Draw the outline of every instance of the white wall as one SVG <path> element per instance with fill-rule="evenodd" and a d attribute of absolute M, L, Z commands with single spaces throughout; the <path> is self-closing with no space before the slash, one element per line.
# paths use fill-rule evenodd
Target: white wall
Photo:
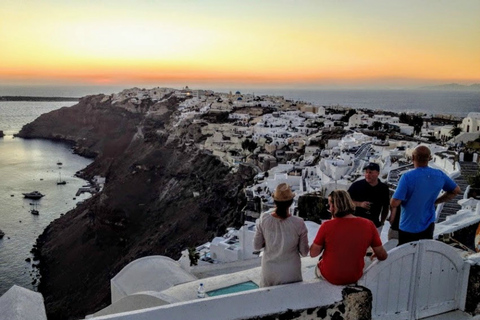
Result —
<path fill-rule="evenodd" d="M 285 312 L 289 310 L 300 310 L 331 305 L 342 300 L 342 293 L 343 286 L 336 286 L 324 281 L 315 280 L 311 282 L 302 282 L 286 285 L 282 285 L 232 294 L 201 299 L 145 309 L 106 316 L 91 318 L 98 320 L 155 320 L 159 319 L 178 320 L 193 319 L 200 320 L 215 319 L 230 320 L 247 319 Z"/>
<path fill-rule="evenodd" d="M 259 257 L 253 253 L 254 251 L 253 244 L 253 240 L 255 232 L 254 225 L 255 227 L 255 223 L 247 221 L 246 220 L 244 226 L 241 227 L 238 234 L 240 244 L 242 248 L 242 254 L 241 258 L 244 259 L 251 259 Z"/>

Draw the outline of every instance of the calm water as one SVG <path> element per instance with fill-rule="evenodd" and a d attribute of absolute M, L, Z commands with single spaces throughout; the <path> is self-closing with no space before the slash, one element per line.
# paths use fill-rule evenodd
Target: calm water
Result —
<path fill-rule="evenodd" d="M 65 106 L 73 105 L 73 102 L 0 102 L 0 129 L 5 132 L 6 136 L 0 139 L 0 175 L 2 182 L 0 186 L 0 228 L 5 234 L 4 238 L 0 240 L 0 296 L 14 284 L 31 289 L 36 289 L 32 282 L 32 277 L 36 276 L 37 269 L 32 267 L 32 263 L 24 260 L 32 256 L 30 252 L 36 240 L 50 222 L 74 207 L 78 201 L 88 198 L 90 194 L 84 194 L 78 197 L 74 196 L 78 188 L 85 184 L 84 180 L 74 177 L 74 173 L 84 168 L 92 161 L 71 153 L 69 146 L 44 140 L 25 140 L 18 138 L 13 138 L 12 134 L 18 132 L 24 124 L 32 121 L 41 114 Z M 46 195 L 40 200 L 25 199 L 22 193 L 37 190 Z M 30 203 L 37 203 L 38 216 L 31 214 L 29 210 L 33 207 Z M 65 186 L 55 184 L 60 177 L 68 182 Z M 57 165 L 58 161 L 62 162 L 61 166 Z"/>
<path fill-rule="evenodd" d="M 363 108 L 377 110 L 385 110 L 399 113 L 404 112 L 419 112 L 431 115 L 438 114 L 448 114 L 463 118 L 470 112 L 480 112 L 480 91 L 448 91 L 426 90 L 323 90 L 319 91 L 307 90 L 272 90 L 268 91 L 260 90 L 247 90 L 256 94 L 267 94 L 282 95 L 286 98 L 299 101 L 309 102 L 324 106 L 328 106 L 339 105 L 359 109 Z"/>

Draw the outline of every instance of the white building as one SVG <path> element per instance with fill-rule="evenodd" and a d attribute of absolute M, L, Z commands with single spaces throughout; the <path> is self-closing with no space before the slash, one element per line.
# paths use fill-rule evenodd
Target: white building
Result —
<path fill-rule="evenodd" d="M 253 240 L 255 232 L 255 223 L 246 221 L 244 225 L 238 230 L 233 229 L 223 237 L 215 237 L 210 244 L 210 257 L 219 262 L 230 262 L 258 258 L 258 255 L 254 254 L 253 244 Z"/>
<path fill-rule="evenodd" d="M 414 131 L 414 127 L 403 123 L 398 123 L 399 128 L 401 133 L 405 135 L 413 135 Z"/>
<path fill-rule="evenodd" d="M 371 123 L 375 122 L 375 121 L 383 123 L 392 124 L 398 124 L 399 122 L 399 118 L 397 117 L 393 117 L 388 115 L 376 114 L 371 118 Z"/>
<path fill-rule="evenodd" d="M 358 113 L 353 115 L 349 118 L 348 126 L 351 128 L 354 128 L 359 126 L 362 125 L 368 125 L 368 115 L 362 113 Z"/>
<path fill-rule="evenodd" d="M 480 132 L 480 112 L 470 112 L 467 116 L 467 117 L 463 119 L 462 123 L 459 125 L 461 129 L 462 128 L 463 132 L 470 133 Z"/>
<path fill-rule="evenodd" d="M 454 128 L 453 125 L 444 125 L 446 126 L 437 127 L 435 130 L 435 136 L 437 139 L 441 139 L 446 140 L 450 138 L 452 136 L 451 131 Z"/>

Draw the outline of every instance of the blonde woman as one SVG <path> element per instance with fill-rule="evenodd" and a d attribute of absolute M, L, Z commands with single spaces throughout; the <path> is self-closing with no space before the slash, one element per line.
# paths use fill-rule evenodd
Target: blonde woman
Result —
<path fill-rule="evenodd" d="M 308 236 L 308 232 L 303 219 L 290 214 L 289 209 L 293 202 L 295 195 L 286 183 L 282 183 L 277 186 L 273 196 L 275 204 L 275 210 L 263 213 L 256 223 L 256 232 L 254 238 L 254 249 L 259 250 L 264 249 L 261 266 L 261 277 L 260 286 L 263 287 L 295 282 L 302 281 L 301 264 L 300 256 L 305 256 L 309 253 Z"/>
<path fill-rule="evenodd" d="M 347 191 L 343 190 L 335 190 L 328 196 L 329 209 L 333 216 L 332 220 L 327 221 L 322 224 L 310 249 L 311 258 L 320 255 L 323 251 L 323 255 L 317 266 L 316 272 L 321 271 L 317 275 L 336 285 L 343 285 L 355 283 L 363 276 L 364 258 L 369 247 L 372 247 L 374 253 L 372 257 L 376 257 L 380 260 L 385 260 L 388 255 L 383 246 L 376 228 L 373 222 L 367 219 L 354 216 L 355 206 Z"/>

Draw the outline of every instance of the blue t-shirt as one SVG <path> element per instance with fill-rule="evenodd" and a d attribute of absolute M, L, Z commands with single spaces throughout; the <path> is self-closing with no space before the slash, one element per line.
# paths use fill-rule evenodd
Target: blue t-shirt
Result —
<path fill-rule="evenodd" d="M 456 188 L 456 183 L 441 170 L 428 167 L 419 167 L 403 174 L 395 191 L 392 198 L 401 200 L 401 215 L 399 227 L 400 230 L 412 233 L 418 233 L 424 231 L 433 222 L 435 222 L 435 207 L 434 203 L 438 196 L 441 190 L 449 192 Z"/>

